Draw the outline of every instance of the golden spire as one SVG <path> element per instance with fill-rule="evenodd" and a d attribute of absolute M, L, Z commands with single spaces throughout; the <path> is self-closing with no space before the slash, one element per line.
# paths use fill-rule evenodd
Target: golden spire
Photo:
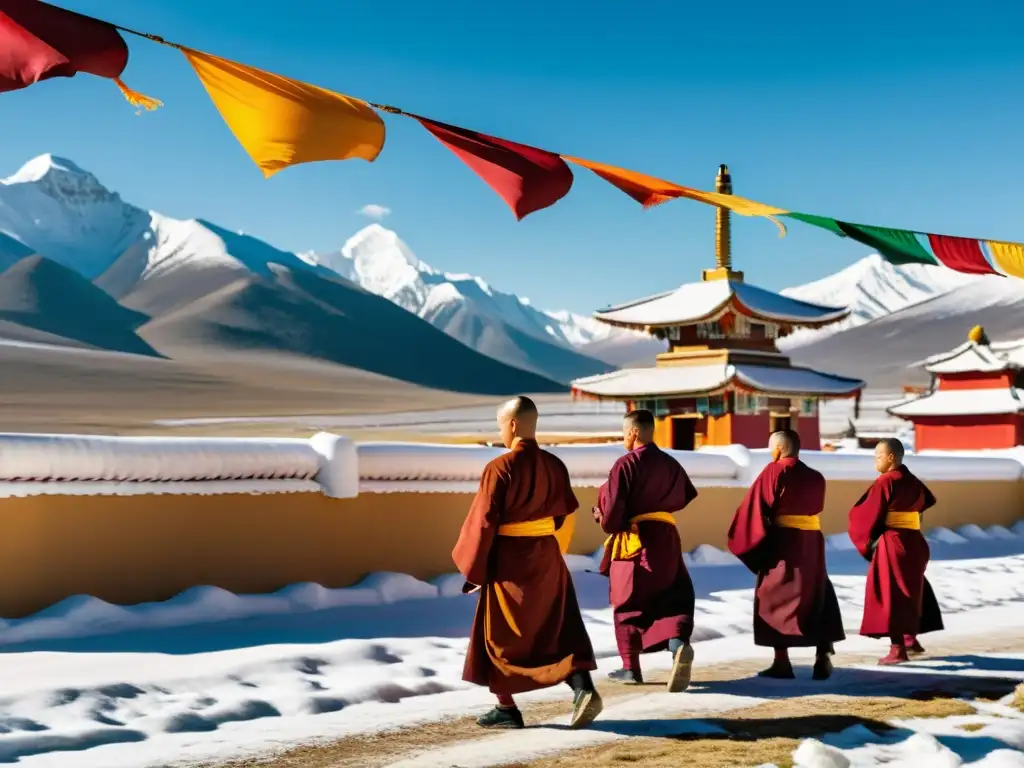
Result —
<path fill-rule="evenodd" d="M 722 207 L 716 207 L 715 248 L 715 270 L 704 270 L 702 276 L 705 281 L 711 280 L 728 279 L 743 281 L 743 272 L 733 272 L 731 265 L 731 226 L 730 211 Z M 723 164 L 719 166 L 715 184 L 715 191 L 720 194 L 730 195 L 733 193 L 731 176 L 727 165 Z"/>
<path fill-rule="evenodd" d="M 716 268 L 722 270 L 729 270 L 731 266 L 731 231 L 730 210 L 718 206 L 716 210 L 715 245 L 715 252 Z M 715 191 L 720 194 L 732 195 L 732 185 L 728 167 L 722 163 L 719 167 L 715 183 Z"/>

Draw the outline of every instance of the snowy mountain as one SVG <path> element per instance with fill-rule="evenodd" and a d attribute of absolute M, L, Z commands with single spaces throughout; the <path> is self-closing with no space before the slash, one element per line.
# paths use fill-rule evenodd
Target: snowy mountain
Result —
<path fill-rule="evenodd" d="M 871 254 L 848 267 L 822 279 L 780 291 L 783 295 L 828 306 L 851 307 L 851 315 L 843 321 L 819 330 L 801 330 L 786 338 L 781 346 L 790 349 L 814 342 L 826 336 L 885 316 L 967 285 L 976 283 L 981 276 L 963 274 L 943 267 L 922 265 L 892 265 L 877 254 Z"/>
<path fill-rule="evenodd" d="M 592 343 L 618 337 L 641 341 L 649 339 L 647 335 L 627 332 L 613 328 L 594 319 L 565 311 L 545 311 L 534 308 L 528 299 L 494 289 L 484 278 L 471 275 L 442 272 L 421 261 L 396 233 L 378 224 L 370 224 L 347 241 L 340 251 L 328 254 L 304 253 L 298 255 L 309 263 L 325 267 L 437 325 L 441 322 L 439 318 L 450 317 L 457 307 L 468 305 L 477 313 L 499 320 L 540 339 L 569 347 L 582 348 Z"/>
<path fill-rule="evenodd" d="M 218 316 L 256 334 L 246 342 L 280 351 L 291 343 L 305 354 L 347 364 L 360 360 L 322 342 L 322 333 L 302 324 L 313 322 L 313 313 L 293 305 L 328 293 L 342 314 L 370 306 L 346 293 L 320 286 L 321 290 L 298 290 L 296 279 L 284 279 L 286 273 L 307 273 L 329 282 L 350 281 L 406 310 L 481 354 L 554 382 L 610 370 L 610 365 L 580 353 L 560 334 L 559 325 L 514 296 L 493 291 L 482 280 L 463 276 L 445 276 L 420 263 L 392 232 L 373 226 L 354 236 L 329 266 L 203 220 L 178 220 L 128 204 L 71 161 L 46 154 L 34 159 L 0 184 L 0 271 L 33 254 L 75 271 L 123 307 L 153 321 L 138 329 L 140 346 L 159 324 L 161 341 L 180 355 L 194 351 L 173 336 L 165 319 L 173 314 L 192 318 L 179 324 L 184 334 L 241 344 L 243 336 L 210 330 L 195 312 L 205 309 L 212 313 L 226 295 L 235 296 L 230 310 L 222 309 Z M 299 323 L 281 338 L 265 324 L 251 298 L 272 291 L 284 323 Z M 39 320 L 36 313 L 32 332 L 60 333 Z M 40 274 L 52 282 L 55 272 L 44 267 Z M 338 339 L 335 346 L 354 345 L 353 339 Z M 385 359 L 372 358 L 373 365 L 391 365 Z M 9 335 L 24 337 L 26 333 L 9 329 Z M 62 326 L 70 339 L 72 328 Z"/>
<path fill-rule="evenodd" d="M 926 357 L 951 349 L 965 341 L 972 326 L 982 324 L 992 340 L 1006 340 L 1024 337 L 1024 280 L 987 275 L 969 279 L 959 287 L 834 334 L 823 336 L 789 350 L 792 361 L 843 375 L 857 376 L 867 381 L 870 387 L 885 388 L 928 384 L 928 375 L 917 365 Z"/>

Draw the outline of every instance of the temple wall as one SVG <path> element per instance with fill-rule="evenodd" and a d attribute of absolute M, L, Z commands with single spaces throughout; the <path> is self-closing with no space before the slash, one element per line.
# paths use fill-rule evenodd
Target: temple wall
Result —
<path fill-rule="evenodd" d="M 1021 418 L 1016 414 L 997 414 L 989 415 L 955 416 L 914 418 L 915 445 L 918 450 L 978 450 L 1011 448 L 1021 443 Z"/>
<path fill-rule="evenodd" d="M 206 440 L 0 436 L 0 497 L 5 523 L 0 543 L 0 618 L 20 618 L 73 595 L 89 594 L 120 605 L 167 599 L 191 586 L 212 585 L 238 593 L 267 593 L 296 582 L 316 582 L 328 587 L 349 586 L 371 572 L 392 571 L 427 579 L 453 571 L 450 554 L 484 465 L 501 451 L 482 447 L 383 443 L 355 444 L 328 434 L 308 440 Z M 910 456 L 907 463 L 932 487 L 940 503 L 925 516 L 925 527 L 1010 524 L 1020 517 L 1024 495 L 1024 468 L 1015 458 Z M 677 518 L 686 549 L 705 543 L 722 548 L 731 516 L 750 482 L 769 460 L 766 452 L 732 446 L 674 453 L 692 476 L 700 496 Z M 571 552 L 590 555 L 605 537 L 589 517 L 598 487 L 622 449 L 616 446 L 566 446 L 552 449 L 567 464 L 581 509 Z M 826 535 L 845 531 L 847 511 L 875 476 L 871 455 L 806 452 L 802 458 L 829 478 L 823 525 Z"/>

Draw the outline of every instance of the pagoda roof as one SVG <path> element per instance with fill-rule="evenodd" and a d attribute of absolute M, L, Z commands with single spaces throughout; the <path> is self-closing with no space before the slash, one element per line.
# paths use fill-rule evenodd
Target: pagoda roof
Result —
<path fill-rule="evenodd" d="M 664 326 L 696 323 L 714 316 L 731 301 L 735 301 L 751 314 L 770 321 L 808 326 L 819 326 L 837 321 L 849 314 L 850 309 L 824 306 L 798 300 L 733 279 L 719 279 L 685 284 L 674 290 L 613 307 L 595 313 L 595 317 L 602 322 L 626 327 Z"/>
<path fill-rule="evenodd" d="M 1006 388 L 988 388 L 957 390 L 937 390 L 929 394 L 907 400 L 892 406 L 887 409 L 890 414 L 906 419 L 929 416 L 988 415 L 1016 413 L 1024 411 L 1024 390 L 1008 387 Z"/>
<path fill-rule="evenodd" d="M 854 394 L 866 385 L 863 381 L 837 376 L 799 367 L 759 365 L 722 361 L 701 365 L 672 365 L 639 369 L 624 369 L 605 374 L 575 380 L 570 384 L 574 390 L 600 399 L 645 399 L 649 398 L 716 394 L 731 387 L 751 390 L 769 395 L 845 397 Z"/>
<path fill-rule="evenodd" d="M 1024 368 L 1024 340 L 997 342 L 986 344 L 969 340 L 950 351 L 929 357 L 923 363 L 924 368 L 930 373 L 939 375 L 974 372 L 985 373 Z"/>

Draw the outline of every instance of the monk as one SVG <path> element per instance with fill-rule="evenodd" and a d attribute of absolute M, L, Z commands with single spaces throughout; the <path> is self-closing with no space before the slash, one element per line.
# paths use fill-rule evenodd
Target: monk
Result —
<path fill-rule="evenodd" d="M 525 723 L 512 695 L 568 682 L 574 693 L 571 728 L 586 727 L 601 713 L 603 705 L 589 673 L 598 668 L 559 541 L 560 529 L 572 524 L 579 503 L 572 492 L 568 470 L 557 457 L 539 448 L 536 439 L 538 409 L 528 397 L 518 397 L 502 406 L 497 418 L 503 444 L 511 450 L 487 464 L 452 556 L 466 583 L 464 592 L 480 592 L 462 679 L 489 688 L 497 697 L 497 706 L 476 722 L 486 728 L 522 728 Z"/>
<path fill-rule="evenodd" d="M 925 577 L 925 570 L 930 558 L 930 548 L 921 531 L 921 514 L 936 503 L 935 495 L 903 464 L 904 448 L 900 440 L 889 438 L 879 442 L 875 450 L 875 464 L 880 476 L 849 512 L 849 536 L 859 552 L 870 562 L 867 577 L 863 617 L 860 634 L 877 638 L 888 637 L 891 643 L 890 652 L 878 662 L 883 666 L 908 662 L 910 654 L 925 653 L 917 639 L 917 635 L 944 629 L 941 612 L 932 589 Z"/>
<path fill-rule="evenodd" d="M 737 510 L 728 533 L 728 547 L 756 576 L 754 603 L 754 641 L 756 645 L 774 648 L 774 662 L 759 676 L 776 679 L 794 679 L 795 675 L 788 651 L 794 647 L 816 647 L 816 658 L 812 673 L 813 680 L 826 680 L 832 675 L 834 643 L 846 639 L 838 599 L 826 571 L 825 543 L 819 517 L 825 505 L 825 477 L 799 460 L 800 436 L 789 429 L 771 434 L 769 445 L 772 461 L 760 473 Z"/>
<path fill-rule="evenodd" d="M 608 480 L 600 489 L 593 515 L 609 536 L 599 572 L 608 576 L 615 631 L 622 668 L 611 673 L 609 679 L 628 684 L 643 684 L 639 654 L 668 650 L 674 659 L 667 686 L 670 692 L 684 691 L 690 682 L 694 653 L 690 644 L 695 603 L 694 588 L 682 558 L 681 542 L 672 513 L 682 510 L 698 495 L 681 464 L 654 444 L 655 419 L 649 410 L 635 410 L 626 415 L 623 424 L 623 441 L 627 453 L 613 464 Z"/>

